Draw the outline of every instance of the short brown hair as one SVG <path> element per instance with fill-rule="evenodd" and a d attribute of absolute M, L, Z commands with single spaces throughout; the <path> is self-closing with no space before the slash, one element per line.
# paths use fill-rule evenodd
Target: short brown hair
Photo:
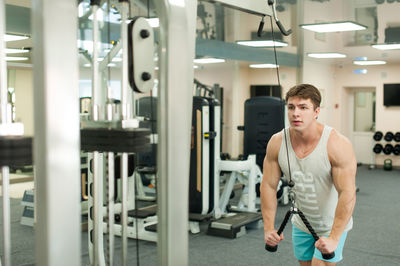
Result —
<path fill-rule="evenodd" d="M 286 98 L 285 99 L 287 103 L 290 97 L 298 97 L 304 99 L 310 99 L 314 106 L 314 110 L 318 107 L 320 107 L 321 99 L 321 95 L 319 90 L 314 86 L 310 84 L 300 84 L 291 88 L 286 94 Z"/>

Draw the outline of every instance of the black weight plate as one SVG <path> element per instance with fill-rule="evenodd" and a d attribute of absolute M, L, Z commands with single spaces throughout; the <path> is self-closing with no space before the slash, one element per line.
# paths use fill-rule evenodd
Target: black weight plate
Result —
<path fill-rule="evenodd" d="M 396 132 L 394 136 L 394 140 L 397 142 L 400 142 L 400 132 Z"/>
<path fill-rule="evenodd" d="M 380 131 L 379 131 L 375 132 L 375 134 L 373 135 L 373 139 L 376 141 L 380 141 L 382 139 L 383 135 L 384 134 Z"/>
<path fill-rule="evenodd" d="M 393 140 L 394 136 L 394 134 L 393 133 L 389 131 L 389 132 L 386 133 L 384 137 L 385 140 L 389 142 Z"/>

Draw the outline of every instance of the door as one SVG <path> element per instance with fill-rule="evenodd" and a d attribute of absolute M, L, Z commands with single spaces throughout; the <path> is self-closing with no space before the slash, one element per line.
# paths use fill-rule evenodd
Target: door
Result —
<path fill-rule="evenodd" d="M 349 122 L 351 141 L 354 147 L 356 157 L 358 163 L 369 164 L 374 164 L 374 155 L 372 151 L 374 143 L 373 139 L 373 135 L 375 131 L 375 97 L 375 88 L 352 88 L 349 99 L 349 111 L 350 109 Z"/>

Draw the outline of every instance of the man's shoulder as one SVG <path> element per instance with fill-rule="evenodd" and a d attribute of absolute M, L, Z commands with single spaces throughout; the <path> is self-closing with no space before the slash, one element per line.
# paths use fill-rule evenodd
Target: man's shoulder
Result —
<path fill-rule="evenodd" d="M 353 153 L 353 148 L 352 144 L 349 139 L 338 131 L 336 129 L 332 128 L 328 141 L 327 149 L 329 158 L 331 162 L 341 160 L 339 159 L 344 158 L 348 155 L 354 154 Z"/>
<path fill-rule="evenodd" d="M 283 136 L 283 131 L 280 131 L 271 136 L 271 137 L 267 145 L 267 154 L 268 154 L 274 157 L 277 157 L 279 152 Z"/>

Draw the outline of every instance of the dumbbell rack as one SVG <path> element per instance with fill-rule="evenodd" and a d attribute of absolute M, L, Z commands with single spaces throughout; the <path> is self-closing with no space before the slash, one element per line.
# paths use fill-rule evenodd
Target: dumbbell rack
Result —
<path fill-rule="evenodd" d="M 400 132 L 392 133 L 391 131 L 387 131 L 384 135 L 381 131 L 376 131 L 373 136 L 373 138 L 376 142 L 376 143 L 373 148 L 373 152 L 375 153 L 374 160 L 376 156 L 382 153 L 388 156 L 392 154 L 396 156 L 400 156 Z M 386 143 L 384 146 L 380 143 L 383 139 Z M 371 169 L 375 167 L 375 163 L 371 164 L 370 169 Z M 393 141 L 398 144 L 393 145 L 392 143 Z"/>

